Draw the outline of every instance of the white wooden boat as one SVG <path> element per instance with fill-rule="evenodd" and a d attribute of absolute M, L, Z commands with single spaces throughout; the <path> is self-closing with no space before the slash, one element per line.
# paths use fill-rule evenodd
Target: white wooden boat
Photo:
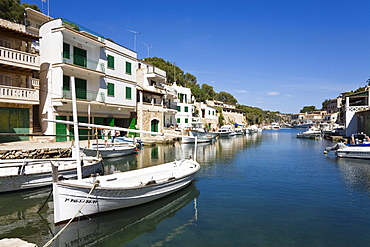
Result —
<path fill-rule="evenodd" d="M 231 125 L 223 125 L 217 132 L 220 137 L 231 137 L 236 135 L 236 133 L 233 129 Z"/>
<path fill-rule="evenodd" d="M 139 149 L 137 147 L 131 144 L 121 143 L 110 143 L 106 144 L 100 144 L 96 145 L 93 144 L 90 148 L 86 147 L 85 148 L 81 148 L 81 151 L 87 156 L 95 156 L 99 155 L 103 158 L 112 158 L 124 156 L 136 153 Z"/>
<path fill-rule="evenodd" d="M 51 185 L 52 183 L 52 164 L 58 167 L 59 175 L 67 179 L 77 178 L 76 169 L 78 164 L 75 158 L 59 158 L 57 159 L 22 159 L 0 160 L 0 192 L 7 192 L 28 189 L 41 187 Z M 85 157 L 81 160 L 82 164 L 82 176 L 86 177 L 92 174 L 103 172 L 102 158 L 89 157 Z"/>
<path fill-rule="evenodd" d="M 79 180 L 58 181 L 56 177 L 56 179 L 53 184 L 54 210 L 54 223 L 58 223 L 72 219 L 78 212 L 82 215 L 90 215 L 112 210 L 124 208 L 142 204 L 158 199 L 181 189 L 191 183 L 195 176 L 196 172 L 200 169 L 200 165 L 195 161 L 191 159 L 184 159 L 164 164 L 131 171 L 95 177 L 86 178 Z"/>

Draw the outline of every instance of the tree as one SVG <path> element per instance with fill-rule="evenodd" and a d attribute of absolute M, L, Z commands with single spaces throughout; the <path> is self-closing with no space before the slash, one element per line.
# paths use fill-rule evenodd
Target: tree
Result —
<path fill-rule="evenodd" d="M 326 99 L 326 100 L 322 102 L 322 106 L 321 110 L 323 110 L 327 109 L 329 103 L 329 99 Z"/>
<path fill-rule="evenodd" d="M 234 97 L 234 96 L 226 92 L 222 91 L 220 93 L 216 94 L 215 99 L 216 100 L 221 101 L 225 103 L 232 104 L 236 104 L 237 102 L 237 101 Z"/>
<path fill-rule="evenodd" d="M 307 111 L 307 113 L 315 111 L 317 111 L 316 107 L 314 106 L 304 106 L 300 111 L 300 113 L 306 113 Z"/>
<path fill-rule="evenodd" d="M 41 12 L 41 11 L 36 4 L 20 3 L 20 0 L 1 0 L 0 3 L 0 18 L 17 23 L 23 24 L 27 24 L 25 22 L 25 9 L 28 7 L 38 11 Z"/>

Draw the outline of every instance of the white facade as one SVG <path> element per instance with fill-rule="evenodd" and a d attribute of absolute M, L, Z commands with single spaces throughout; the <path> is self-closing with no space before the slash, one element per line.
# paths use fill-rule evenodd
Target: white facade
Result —
<path fill-rule="evenodd" d="M 107 124 L 127 127 L 132 113 L 136 111 L 136 70 L 136 53 L 101 37 L 82 30 L 75 30 L 74 26 L 59 19 L 54 19 L 41 26 L 40 31 L 40 56 L 41 60 L 40 81 L 43 94 L 40 98 L 41 118 L 54 119 L 58 117 L 70 120 L 72 115 L 71 96 L 71 83 L 75 82 L 76 88 L 78 115 L 86 119 L 90 115 L 90 123 Z M 57 132 L 55 124 L 45 122 L 42 127 L 46 134 L 52 135 Z M 127 63 L 131 64 L 131 71 L 126 70 Z"/>
<path fill-rule="evenodd" d="M 217 112 L 216 108 L 208 105 L 202 102 L 198 103 L 198 102 L 194 105 L 196 105 L 196 109 L 198 110 L 198 114 L 199 122 L 202 122 L 206 128 L 212 129 L 216 129 L 218 124 L 218 119 Z"/>
<path fill-rule="evenodd" d="M 176 123 L 178 127 L 182 129 L 186 128 L 191 127 L 191 123 L 193 120 L 192 115 L 193 117 L 193 106 L 194 106 L 192 98 L 191 89 L 185 87 L 179 86 L 174 83 L 171 87 L 175 90 L 177 91 L 177 98 L 178 96 L 177 103 Z"/>

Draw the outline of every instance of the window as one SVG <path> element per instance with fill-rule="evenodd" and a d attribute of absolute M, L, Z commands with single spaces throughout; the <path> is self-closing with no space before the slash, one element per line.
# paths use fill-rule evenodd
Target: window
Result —
<path fill-rule="evenodd" d="M 177 123 L 180 123 L 181 122 L 179 117 L 178 119 L 177 117 Z"/>
<path fill-rule="evenodd" d="M 1 85 L 10 86 L 12 85 L 12 76 L 10 75 L 1 75 L 0 73 L 0 83 Z"/>
<path fill-rule="evenodd" d="M 11 43 L 9 40 L 0 40 L 0 46 L 10 48 L 11 49 L 12 48 Z"/>
<path fill-rule="evenodd" d="M 126 87 L 126 99 L 132 99 L 132 91 L 131 87 Z"/>
<path fill-rule="evenodd" d="M 63 43 L 63 58 L 70 59 L 70 45 L 66 43 Z"/>
<path fill-rule="evenodd" d="M 186 105 L 184 111 L 187 112 L 188 112 L 188 107 Z"/>
<path fill-rule="evenodd" d="M 130 62 L 126 62 L 126 74 L 130 74 L 130 76 L 132 72 L 131 71 L 131 63 Z"/>
<path fill-rule="evenodd" d="M 114 96 L 115 93 L 114 90 L 115 92 L 114 88 L 115 90 L 114 85 L 113 83 L 108 83 L 107 88 L 107 95 L 110 96 Z"/>
<path fill-rule="evenodd" d="M 188 119 L 186 117 L 185 119 L 185 123 L 188 123 Z"/>
<path fill-rule="evenodd" d="M 177 106 L 177 111 L 180 112 L 181 112 L 181 107 L 179 106 Z"/>
<path fill-rule="evenodd" d="M 108 60 L 108 64 L 107 67 L 113 69 L 114 69 L 114 57 L 110 55 L 108 55 L 107 60 Z"/>

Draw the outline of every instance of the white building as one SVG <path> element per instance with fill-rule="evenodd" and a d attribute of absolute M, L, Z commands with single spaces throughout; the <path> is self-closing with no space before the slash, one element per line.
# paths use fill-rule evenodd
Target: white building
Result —
<path fill-rule="evenodd" d="M 218 125 L 218 119 L 217 112 L 216 108 L 205 103 L 201 102 L 196 102 L 195 105 L 198 115 L 199 120 L 198 121 L 203 123 L 205 128 L 210 129 L 216 129 Z"/>
<path fill-rule="evenodd" d="M 40 29 L 40 56 L 41 60 L 40 75 L 40 85 L 42 92 L 40 96 L 40 118 L 52 119 L 72 120 L 72 112 L 71 87 L 75 84 L 77 100 L 78 116 L 80 122 L 128 127 L 136 110 L 136 76 L 137 56 L 135 52 L 103 38 L 102 36 L 72 22 L 60 19 L 54 19 L 42 25 Z M 68 138 L 62 135 L 71 135 L 71 129 L 63 124 L 56 124 L 44 121 L 42 128 L 45 134 L 52 135 L 59 135 L 56 141 L 64 141 Z M 80 130 L 81 139 L 86 139 L 89 132 L 85 129 Z"/>
<path fill-rule="evenodd" d="M 175 90 L 177 91 L 177 105 L 176 122 L 177 126 L 182 129 L 189 127 L 191 127 L 191 122 L 193 122 L 193 108 L 194 106 L 191 91 L 191 89 L 189 88 L 184 87 L 176 85 L 176 81 L 171 87 Z"/>

